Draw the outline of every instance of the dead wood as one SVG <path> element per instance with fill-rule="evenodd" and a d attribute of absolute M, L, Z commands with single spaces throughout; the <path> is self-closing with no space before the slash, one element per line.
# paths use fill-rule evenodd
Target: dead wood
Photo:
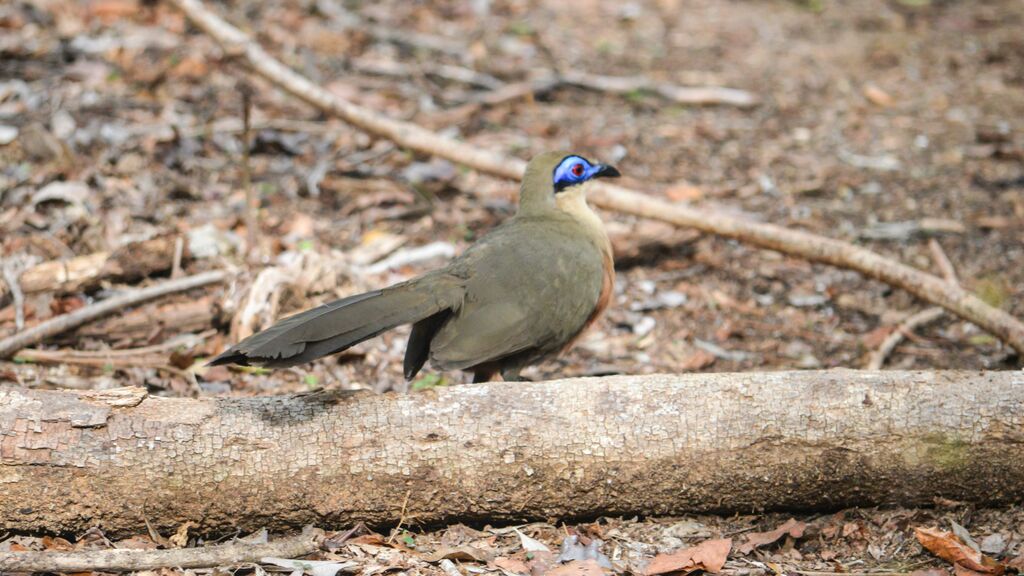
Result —
<path fill-rule="evenodd" d="M 164 304 L 149 304 L 103 320 L 83 326 L 72 335 L 75 339 L 85 337 L 102 340 L 106 342 L 146 342 L 155 340 L 162 336 L 167 337 L 189 332 L 201 331 L 211 327 L 214 320 L 216 303 L 209 296 L 199 298 L 172 302 Z"/>
<path fill-rule="evenodd" d="M 69 573 L 74 572 L 112 572 L 154 570 L 170 567 L 181 568 L 200 568 L 233 566 L 238 564 L 258 562 L 265 557 L 275 557 L 294 558 L 313 553 L 319 549 L 318 539 L 323 535 L 316 531 L 309 531 L 299 536 L 270 542 L 256 543 L 235 542 L 219 545 L 203 547 L 160 550 L 140 550 L 122 549 L 79 551 L 36 551 L 0 553 L 0 573 L 23 572 Z"/>
<path fill-rule="evenodd" d="M 906 336 L 918 328 L 928 324 L 942 317 L 945 312 L 942 308 L 932 307 L 914 314 L 906 318 L 892 333 L 888 335 L 876 351 L 872 354 L 868 364 L 868 370 L 877 370 L 882 368 L 887 358 Z"/>
<path fill-rule="evenodd" d="M 0 340 L 0 358 L 9 357 L 21 349 L 39 343 L 46 339 L 78 327 L 97 319 L 148 301 L 167 295 L 211 284 L 222 282 L 231 275 L 226 271 L 210 271 L 191 276 L 163 282 L 146 288 L 129 291 L 125 293 L 50 319 L 25 330 Z"/>
<path fill-rule="evenodd" d="M 25 270 L 21 275 L 18 283 L 25 294 L 45 292 L 75 292 L 96 287 L 102 281 L 131 281 L 171 269 L 174 261 L 177 241 L 184 241 L 180 237 L 168 235 L 130 243 L 112 252 L 100 252 L 63 260 L 48 261 Z M 183 247 L 183 257 L 188 258 L 187 241 Z M 0 292 L 1 299 L 5 292 Z"/>
<path fill-rule="evenodd" d="M 987 330 L 1024 355 L 1024 323 L 1005 312 L 989 305 L 973 294 L 942 279 L 849 243 L 777 225 L 749 221 L 723 213 L 665 201 L 620 186 L 596 183 L 590 197 L 593 203 L 603 208 L 692 228 L 813 261 L 853 270 L 907 291 Z M 359 106 L 325 90 L 281 63 L 239 30 L 211 12 L 198 0 L 171 0 L 196 26 L 215 39 L 229 55 L 241 57 L 255 72 L 275 85 L 324 112 L 336 116 L 358 128 L 412 150 L 438 156 L 492 175 L 519 180 L 526 165 L 523 161 L 494 153 L 471 144 L 444 137 L 417 125 L 392 119 L 372 110 Z"/>
<path fill-rule="evenodd" d="M 799 372 L 633 376 L 447 387 L 408 395 L 326 392 L 286 397 L 194 399 L 150 397 L 138 389 L 85 393 L 0 388 L 0 529 L 74 533 L 99 524 L 109 533 L 137 533 L 145 527 L 141 511 L 162 530 L 193 520 L 205 531 L 347 525 L 357 522 L 393 526 L 401 517 L 415 524 L 476 520 L 494 522 L 607 515 L 667 515 L 706 511 L 730 513 L 770 509 L 821 509 L 888 504 L 926 506 L 939 497 L 981 504 L 1008 503 L 1024 498 L 1024 373 L 807 371 Z"/>
<path fill-rule="evenodd" d="M 761 101 L 755 94 L 745 91 L 731 88 L 711 86 L 690 87 L 655 82 L 643 77 L 619 77 L 603 76 L 567 70 L 558 74 L 558 80 L 562 83 L 596 91 L 623 95 L 638 92 L 651 92 L 673 102 L 688 105 L 729 105 L 745 108 L 757 105 Z"/>
<path fill-rule="evenodd" d="M 877 370 L 882 368 L 887 358 L 903 340 L 908 335 L 918 328 L 941 318 L 946 311 L 940 307 L 932 307 L 914 314 L 905 319 L 892 333 L 888 335 L 879 347 L 871 356 L 867 366 L 868 370 Z M 959 286 L 958 277 L 951 261 L 936 239 L 932 238 L 929 242 L 929 248 L 932 253 L 933 260 L 947 282 L 955 286 Z"/>

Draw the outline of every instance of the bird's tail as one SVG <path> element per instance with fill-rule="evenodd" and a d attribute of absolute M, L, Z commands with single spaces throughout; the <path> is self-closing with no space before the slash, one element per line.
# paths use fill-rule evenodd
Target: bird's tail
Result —
<path fill-rule="evenodd" d="M 301 364 L 341 351 L 399 325 L 418 322 L 460 305 L 461 289 L 451 276 L 429 274 L 388 288 L 356 295 L 330 302 L 287 318 L 270 327 L 243 340 L 210 361 L 209 365 L 234 364 L 285 367 Z"/>

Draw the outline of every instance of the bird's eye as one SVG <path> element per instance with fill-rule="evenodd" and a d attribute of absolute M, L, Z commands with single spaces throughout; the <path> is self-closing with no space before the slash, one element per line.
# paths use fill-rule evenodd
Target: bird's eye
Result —
<path fill-rule="evenodd" d="M 579 177 L 583 175 L 584 171 L 583 164 L 577 163 L 572 166 L 571 171 L 574 176 Z"/>

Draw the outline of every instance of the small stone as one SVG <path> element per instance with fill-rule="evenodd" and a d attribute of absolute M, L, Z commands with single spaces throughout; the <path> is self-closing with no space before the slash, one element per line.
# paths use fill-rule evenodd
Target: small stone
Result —
<path fill-rule="evenodd" d="M 51 119 L 51 130 L 54 136 L 65 141 L 69 140 L 77 128 L 77 124 L 73 117 L 65 110 L 58 110 Z"/>
<path fill-rule="evenodd" d="M 5 146 L 17 139 L 19 132 L 16 127 L 5 125 L 0 125 L 0 146 Z"/>
<path fill-rule="evenodd" d="M 655 319 L 649 316 L 644 316 L 632 326 L 632 330 L 635 335 L 642 338 L 651 332 L 655 327 L 657 323 Z"/>
<path fill-rule="evenodd" d="M 813 369 L 820 368 L 822 365 L 820 361 L 817 357 L 812 354 L 806 354 L 800 358 L 797 364 L 798 367 L 804 369 Z"/>

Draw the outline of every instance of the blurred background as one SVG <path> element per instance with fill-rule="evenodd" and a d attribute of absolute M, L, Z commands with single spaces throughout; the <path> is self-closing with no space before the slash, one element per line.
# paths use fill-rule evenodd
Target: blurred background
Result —
<path fill-rule="evenodd" d="M 656 196 L 845 239 L 939 275 L 936 253 L 947 254 L 961 284 L 1015 316 L 1024 316 L 1024 4 L 1018 1 L 887 0 L 758 0 L 370 2 L 308 1 L 210 3 L 284 62 L 347 100 L 523 160 L 544 149 L 565 148 L 620 167 L 626 184 Z M 0 293 L 0 337 L 129 289 L 204 270 L 231 268 L 238 276 L 230 283 L 170 296 L 71 331 L 0 367 L 0 379 L 30 386 L 94 388 L 138 384 L 168 395 L 251 394 L 296 391 L 320 386 L 404 391 L 464 381 L 463 375 L 425 372 L 413 383 L 403 382 L 400 364 L 408 329 L 396 330 L 335 357 L 276 373 L 202 368 L 202 360 L 284 315 L 331 299 L 393 283 L 439 265 L 515 212 L 517 185 L 397 148 L 319 114 L 253 76 L 164 2 L 29 0 L 0 5 L 0 239 L 5 277 L 18 278 L 25 298 L 17 305 L 9 288 Z M 904 319 L 928 307 L 913 297 L 852 273 L 668 226 L 603 211 L 617 254 L 618 281 L 611 309 L 568 355 L 524 373 L 531 378 L 622 373 L 764 370 L 868 366 L 871 356 Z M 992 336 L 945 314 L 908 335 L 884 361 L 898 368 L 1011 368 L 1020 361 Z M 246 211 L 247 191 L 259 209 Z"/>

